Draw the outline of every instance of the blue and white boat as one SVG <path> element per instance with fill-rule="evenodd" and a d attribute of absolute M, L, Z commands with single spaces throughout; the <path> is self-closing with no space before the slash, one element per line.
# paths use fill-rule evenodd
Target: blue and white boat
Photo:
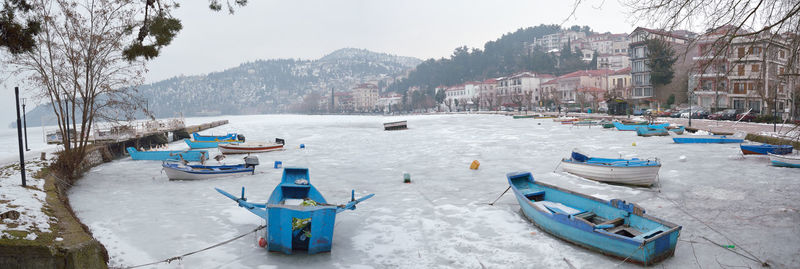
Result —
<path fill-rule="evenodd" d="M 214 178 L 239 175 L 254 174 L 255 167 L 259 164 L 256 156 L 249 156 L 245 157 L 245 163 L 234 165 L 190 165 L 179 162 L 164 162 L 161 166 L 170 180 L 197 180 Z"/>
<path fill-rule="evenodd" d="M 793 150 L 793 145 L 782 145 L 760 144 L 741 144 L 740 147 L 741 150 L 744 155 L 766 155 L 769 153 L 778 155 L 782 155 L 791 154 Z"/>
<path fill-rule="evenodd" d="M 669 127 L 669 123 L 658 124 L 638 125 L 626 125 L 616 121 L 615 121 L 611 123 L 620 131 L 636 131 L 637 126 L 638 127 L 659 128 L 663 129 L 667 127 L 668 125 Z"/>
<path fill-rule="evenodd" d="M 667 129 L 663 128 L 653 128 L 647 127 L 641 126 L 643 127 L 637 127 L 636 130 L 638 136 L 648 137 L 655 136 L 668 136 Z"/>
<path fill-rule="evenodd" d="M 328 203 L 320 192 L 311 184 L 307 168 L 285 168 L 280 184 L 276 186 L 266 203 L 250 203 L 244 197 L 244 186 L 242 190 L 242 197 L 237 197 L 217 188 L 216 190 L 227 197 L 237 202 L 239 206 L 244 208 L 267 221 L 267 247 L 269 251 L 275 251 L 290 254 L 299 250 L 305 250 L 309 254 L 330 251 L 333 243 L 333 234 L 336 214 L 340 213 L 346 210 L 354 210 L 357 204 L 375 195 L 370 194 L 359 199 L 354 199 L 354 191 L 351 192 L 351 199 L 348 203 L 337 205 Z"/>
<path fill-rule="evenodd" d="M 779 155 L 768 153 L 768 155 L 773 166 L 785 167 L 800 168 L 800 155 L 794 154 L 796 155 Z"/>
<path fill-rule="evenodd" d="M 205 141 L 207 142 L 197 141 L 192 141 L 189 139 L 184 139 L 185 143 L 192 149 L 216 148 L 221 144 L 227 144 L 236 142 L 240 142 L 242 141 L 234 140 L 214 141 L 215 142 Z"/>
<path fill-rule="evenodd" d="M 670 131 L 670 135 L 675 143 L 734 143 L 742 143 L 747 134 L 743 132 L 738 132 L 733 135 L 678 135 L 671 132 Z"/>
<path fill-rule="evenodd" d="M 660 161 L 656 158 L 651 160 L 644 160 L 636 158 L 629 159 L 615 158 L 605 158 L 589 157 L 575 149 L 571 154 L 571 158 L 566 158 L 562 159 L 561 166 L 564 171 L 587 179 L 608 183 L 644 186 L 651 186 L 656 182 L 661 165 Z"/>
<path fill-rule="evenodd" d="M 624 260 L 649 266 L 673 256 L 680 232 L 681 226 L 646 214 L 644 209 L 635 204 L 617 199 L 609 201 L 578 193 L 540 182 L 535 182 L 530 172 L 507 173 L 508 182 L 516 197 L 525 216 L 539 228 L 557 237 L 585 248 Z"/>
<path fill-rule="evenodd" d="M 201 142 L 217 142 L 222 141 L 237 140 L 241 142 L 244 142 L 244 136 L 236 133 L 228 133 L 227 135 L 217 136 L 212 135 L 208 136 L 201 135 L 195 132 L 191 134 L 194 141 Z"/>
<path fill-rule="evenodd" d="M 679 135 L 684 134 L 685 130 L 685 126 L 681 126 L 683 125 L 675 127 L 676 126 L 670 126 L 666 127 L 667 131 L 672 132 Z"/>
<path fill-rule="evenodd" d="M 133 160 L 157 160 L 161 161 L 170 160 L 177 160 L 182 159 L 187 161 L 196 162 L 200 162 L 208 159 L 209 153 L 205 150 L 188 150 L 160 151 L 139 151 L 133 147 L 127 147 L 126 149 L 129 154 Z"/>

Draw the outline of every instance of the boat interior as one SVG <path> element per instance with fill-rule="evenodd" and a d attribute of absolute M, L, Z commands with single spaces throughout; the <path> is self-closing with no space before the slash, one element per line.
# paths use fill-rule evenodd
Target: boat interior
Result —
<path fill-rule="evenodd" d="M 550 215 L 557 214 L 566 215 L 571 221 L 588 225 L 595 232 L 613 235 L 636 240 L 646 240 L 671 229 L 653 220 L 642 217 L 645 210 L 633 204 L 628 204 L 620 200 L 612 200 L 612 202 L 605 203 L 579 195 L 541 185 L 533 182 L 526 177 L 520 177 L 511 179 L 512 184 L 529 200 L 535 208 Z M 621 209 L 620 207 L 631 210 Z"/>

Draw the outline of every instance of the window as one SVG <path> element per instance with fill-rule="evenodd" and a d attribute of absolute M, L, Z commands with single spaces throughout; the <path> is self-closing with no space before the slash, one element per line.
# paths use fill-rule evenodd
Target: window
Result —
<path fill-rule="evenodd" d="M 733 102 L 733 108 L 739 110 L 743 110 L 745 108 L 745 104 L 744 100 L 738 99 L 734 99 Z"/>
<path fill-rule="evenodd" d="M 744 65 L 738 65 L 738 75 L 740 76 L 744 76 L 745 74 L 745 69 Z"/>
<path fill-rule="evenodd" d="M 780 66 L 778 74 L 779 73 L 781 75 L 783 75 L 785 72 L 785 68 L 781 67 Z"/>
<path fill-rule="evenodd" d="M 760 113 L 761 102 L 759 101 L 750 101 L 749 104 L 749 108 L 750 108 L 756 113 Z"/>
<path fill-rule="evenodd" d="M 734 83 L 733 92 L 735 94 L 745 94 L 745 84 L 743 83 Z"/>
<path fill-rule="evenodd" d="M 652 96 L 652 88 L 644 88 L 644 96 Z"/>
<path fill-rule="evenodd" d="M 785 59 L 785 51 L 783 50 L 779 50 L 779 58 L 783 59 L 784 57 Z"/>
<path fill-rule="evenodd" d="M 738 50 L 738 58 L 744 58 L 745 54 L 745 48 L 743 47 L 739 47 Z"/>
<path fill-rule="evenodd" d="M 753 64 L 751 67 L 751 71 L 754 72 L 759 72 L 760 68 L 760 65 L 758 64 Z"/>

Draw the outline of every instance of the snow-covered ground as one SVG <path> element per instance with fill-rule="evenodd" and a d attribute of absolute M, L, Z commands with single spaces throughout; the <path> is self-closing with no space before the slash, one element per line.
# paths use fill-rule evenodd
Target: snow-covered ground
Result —
<path fill-rule="evenodd" d="M 258 154 L 262 164 L 255 175 L 199 181 L 170 181 L 161 173 L 160 162 L 125 159 L 95 167 L 71 189 L 70 198 L 74 211 L 109 251 L 112 266 L 143 264 L 196 250 L 250 231 L 263 221 L 213 190 L 215 186 L 236 194 L 245 185 L 249 201 L 264 201 L 280 179 L 281 170 L 272 168 L 273 161 L 280 160 L 286 166 L 309 166 L 312 182 L 333 204 L 347 201 L 353 188 L 359 196 L 374 192 L 376 196 L 337 216 L 332 253 L 289 255 L 270 253 L 257 246 L 253 235 L 158 268 L 450 268 L 570 268 L 612 268 L 621 261 L 571 245 L 537 229 L 522 216 L 513 194 L 506 194 L 493 206 L 487 205 L 508 187 L 505 173 L 520 170 L 533 171 L 535 179 L 605 199 L 620 198 L 640 204 L 650 214 L 684 226 L 674 257 L 661 263 L 668 268 L 715 268 L 733 266 L 760 267 L 755 263 L 709 243 L 701 235 L 719 243 L 736 245 L 771 263 L 775 269 L 800 267 L 800 198 L 800 169 L 771 167 L 765 157 L 742 157 L 737 144 L 674 144 L 669 137 L 640 138 L 633 132 L 621 132 L 609 129 L 565 126 L 548 119 L 516 119 L 494 115 L 441 115 L 400 117 L 265 115 L 186 119 L 189 124 L 229 118 L 230 124 L 203 133 L 240 132 L 252 141 L 286 138 L 287 151 Z M 561 157 L 567 157 L 574 146 L 596 156 L 658 157 L 664 162 L 660 175 L 660 191 L 609 185 L 586 180 L 556 170 Z M 408 120 L 410 130 L 383 132 L 382 122 Z M 403 184 L 402 172 L 410 172 L 413 184 Z M 482 163 L 476 172 L 467 168 L 474 159 Z M 239 157 L 227 157 L 226 163 L 240 162 Z M 170 147 L 187 148 L 181 141 Z M 623 268 L 639 268 L 628 263 Z"/>
<path fill-rule="evenodd" d="M 26 160 L 26 187 L 21 186 L 21 179 L 19 171 L 19 162 L 6 164 L 0 168 L 0 214 L 11 211 L 15 211 L 19 213 L 19 217 L 16 219 L 7 218 L 0 221 L 0 239 L 21 239 L 34 240 L 38 237 L 37 233 L 52 233 L 50 225 L 56 221 L 43 212 L 46 202 L 46 193 L 44 190 L 44 179 L 34 178 L 33 175 L 44 166 L 46 165 L 46 161 Z M 11 233 L 16 230 L 19 233 Z"/>

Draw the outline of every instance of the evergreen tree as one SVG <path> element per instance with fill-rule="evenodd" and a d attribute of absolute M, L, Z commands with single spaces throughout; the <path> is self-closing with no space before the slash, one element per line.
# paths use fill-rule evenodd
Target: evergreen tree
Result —
<path fill-rule="evenodd" d="M 587 69 L 592 70 L 596 70 L 597 68 L 598 56 L 598 52 L 594 50 L 592 59 L 589 63 L 587 67 Z"/>
<path fill-rule="evenodd" d="M 674 76 L 673 64 L 676 62 L 677 58 L 674 51 L 668 42 L 660 39 L 647 39 L 647 44 L 648 56 L 646 64 L 651 71 L 650 76 L 650 82 L 654 87 L 661 86 L 671 83 Z"/>

